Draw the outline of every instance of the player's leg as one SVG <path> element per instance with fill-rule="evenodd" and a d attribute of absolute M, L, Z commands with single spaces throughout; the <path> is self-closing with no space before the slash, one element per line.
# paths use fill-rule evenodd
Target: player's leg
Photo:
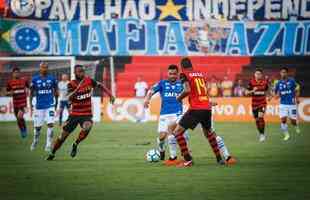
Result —
<path fill-rule="evenodd" d="M 157 139 L 158 149 L 160 153 L 160 160 L 165 160 L 165 150 L 166 138 L 168 133 L 166 132 L 161 131 L 159 134 L 159 135 Z"/>
<path fill-rule="evenodd" d="M 288 130 L 287 120 L 289 113 L 288 107 L 285 105 L 280 105 L 279 108 L 279 114 L 281 121 L 281 129 L 283 133 L 284 137 L 285 138 L 283 138 L 286 142 L 290 137 Z"/>
<path fill-rule="evenodd" d="M 261 142 L 265 141 L 266 138 L 265 133 L 265 122 L 264 118 L 265 108 L 258 108 L 253 110 L 253 115 L 255 119 L 257 129 L 259 133 L 259 141 Z"/>
<path fill-rule="evenodd" d="M 59 137 L 58 136 L 54 142 L 52 149 L 47 159 L 48 160 L 53 160 L 55 156 L 56 151 L 61 147 L 64 142 L 71 132 L 73 132 L 76 127 L 78 124 L 78 119 L 75 117 L 69 116 L 68 120 L 65 123 L 63 127 L 63 129 Z"/>
<path fill-rule="evenodd" d="M 75 157 L 77 153 L 77 148 L 80 143 L 81 142 L 87 137 L 91 130 L 93 123 L 90 117 L 86 117 L 86 118 L 80 120 L 79 122 L 82 129 L 80 132 L 78 137 L 72 145 L 71 154 L 70 152 L 71 157 Z"/>
<path fill-rule="evenodd" d="M 60 101 L 60 103 L 59 107 L 60 105 L 59 110 L 59 126 L 63 125 L 62 124 L 63 117 L 63 113 L 65 105 L 65 102 L 64 101 Z"/>
<path fill-rule="evenodd" d="M 34 134 L 33 141 L 31 145 L 30 150 L 33 151 L 36 147 L 39 141 L 39 138 L 42 125 L 43 127 L 44 119 L 44 110 L 39 110 L 35 109 L 33 114 L 34 130 Z"/>
<path fill-rule="evenodd" d="M 21 137 L 24 138 L 27 136 L 27 132 L 26 123 L 24 117 L 24 108 L 20 108 L 18 109 L 14 108 L 14 113 L 17 120 L 17 124 L 20 130 Z"/>
<path fill-rule="evenodd" d="M 179 165 L 183 165 L 181 166 L 184 167 L 192 166 L 192 157 L 188 148 L 186 140 L 184 136 L 185 131 L 188 129 L 194 129 L 197 125 L 199 122 L 197 118 L 195 118 L 195 111 L 191 110 L 189 110 L 184 114 L 174 130 L 173 133 L 179 146 L 181 153 L 184 158 L 185 161 Z"/>
<path fill-rule="evenodd" d="M 48 109 L 47 109 L 45 113 L 45 117 L 47 124 L 47 129 L 46 142 L 45 151 L 50 152 L 52 144 L 53 138 L 53 134 L 54 136 L 53 132 L 55 117 L 55 113 L 54 108 L 50 108 Z"/>
<path fill-rule="evenodd" d="M 202 110 L 198 112 L 197 113 L 197 117 L 199 118 L 199 122 L 200 122 L 202 126 L 203 132 L 209 143 L 216 157 L 218 163 L 221 164 L 225 164 L 224 160 L 222 158 L 218 143 L 216 139 L 216 135 L 215 131 L 212 130 L 212 111 L 210 110 Z"/>
<path fill-rule="evenodd" d="M 160 158 L 161 160 L 165 160 L 165 149 L 166 139 L 168 132 L 168 116 L 160 116 L 159 118 L 158 129 L 159 137 L 158 135 L 157 141 L 158 149 L 160 153 Z"/>
<path fill-rule="evenodd" d="M 59 137 L 57 137 L 55 141 L 51 151 L 48 156 L 46 160 L 53 160 L 55 158 L 55 154 L 57 150 L 61 147 L 64 142 L 69 135 L 70 133 L 66 131 L 65 130 L 64 128 L 63 130 Z"/>
<path fill-rule="evenodd" d="M 289 117 L 292 125 L 294 126 L 296 133 L 300 133 L 300 129 L 298 124 L 297 111 L 297 107 L 296 105 L 292 105 L 291 107 L 290 105 L 289 112 Z"/>

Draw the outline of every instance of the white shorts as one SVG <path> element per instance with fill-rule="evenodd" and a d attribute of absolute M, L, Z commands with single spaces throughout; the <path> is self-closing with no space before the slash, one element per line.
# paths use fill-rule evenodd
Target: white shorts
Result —
<path fill-rule="evenodd" d="M 42 109 L 35 109 L 34 112 L 33 119 L 34 123 L 34 127 L 40 127 L 44 125 L 44 121 L 45 122 L 48 124 L 54 123 L 55 119 L 55 112 L 54 107 L 50 107 L 52 108 Z"/>
<path fill-rule="evenodd" d="M 163 132 L 169 133 L 168 132 L 168 127 L 173 124 L 178 123 L 179 120 L 181 119 L 182 115 L 176 114 L 168 114 L 166 115 L 160 115 L 159 120 L 158 129 L 158 133 Z"/>
<path fill-rule="evenodd" d="M 297 119 L 297 106 L 295 105 L 286 105 L 280 104 L 279 107 L 279 114 L 280 118 L 287 117 L 291 119 Z"/>

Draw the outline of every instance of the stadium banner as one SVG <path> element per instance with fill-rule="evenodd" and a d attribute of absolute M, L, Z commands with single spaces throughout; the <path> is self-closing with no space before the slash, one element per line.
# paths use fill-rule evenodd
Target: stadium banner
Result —
<path fill-rule="evenodd" d="M 10 97 L 0 97 L 0 121 L 16 121 L 16 119 L 14 115 L 13 105 L 12 98 Z M 99 97 L 94 97 L 92 98 L 93 108 L 93 121 L 96 122 L 100 122 L 101 120 L 101 113 L 100 109 L 94 109 L 101 106 L 101 98 Z M 30 112 L 29 109 L 26 109 L 25 118 L 28 121 L 32 120 L 32 117 Z M 64 113 L 63 119 L 66 120 L 68 116 L 68 114 L 65 110 Z M 57 111 L 56 118 L 58 120 L 59 115 Z M 54 121 L 57 122 L 59 122 L 58 121 Z"/>
<path fill-rule="evenodd" d="M 105 20 L 113 18 L 118 18 L 125 19 L 130 17 L 143 20 L 176 20 L 191 21 L 217 19 L 221 19 L 230 20 L 234 19 L 245 20 L 277 20 L 300 19 L 310 19 L 310 0 L 11 0 L 5 2 L 10 2 L 8 6 L 11 11 L 10 17 L 46 20 Z"/>
<path fill-rule="evenodd" d="M 143 100 L 134 98 L 123 98 L 117 99 L 114 105 L 109 104 L 108 98 L 104 100 L 102 105 L 103 119 L 105 121 L 129 121 L 134 122 L 141 121 L 157 121 L 159 116 L 160 108 L 160 97 L 152 99 L 149 110 L 145 111 L 143 107 Z M 251 102 L 251 98 L 241 97 L 242 98 L 235 97 L 231 98 L 219 98 L 213 99 L 219 104 L 213 108 L 214 120 L 222 122 L 245 122 L 254 121 L 252 115 Z M 277 100 L 273 100 L 267 104 L 266 113 L 265 117 L 266 121 L 271 122 L 281 122 L 278 115 L 279 111 L 279 103 Z M 298 107 L 298 114 L 300 122 L 310 122 L 310 98 L 301 98 L 301 101 Z"/>
<path fill-rule="evenodd" d="M 162 55 L 177 55 L 181 56 L 188 55 L 197 55 L 202 56 L 206 55 L 259 56 L 280 55 L 278 56 L 310 55 L 310 21 L 256 22 L 221 21 L 213 20 L 206 22 L 161 21 L 151 20 L 144 21 L 135 19 L 114 20 L 102 21 L 97 20 L 91 21 L 68 21 L 64 22 L 56 21 L 32 21 L 24 20 L 18 21 L 0 20 L 0 52 L 5 52 L 15 54 L 38 55 L 57 55 L 61 56 L 65 55 L 88 56 L 110 56 L 147 55 L 151 56 Z"/>

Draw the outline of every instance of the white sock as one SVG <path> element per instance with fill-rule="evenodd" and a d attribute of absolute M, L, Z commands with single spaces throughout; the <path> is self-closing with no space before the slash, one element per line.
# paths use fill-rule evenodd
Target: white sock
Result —
<path fill-rule="evenodd" d="M 157 137 L 158 148 L 160 152 L 166 151 L 165 150 L 165 140 L 162 140 L 162 141 L 158 138 Z"/>
<path fill-rule="evenodd" d="M 173 136 L 175 135 L 169 135 L 168 138 L 168 145 L 170 154 L 170 158 L 174 158 L 177 157 L 177 142 L 175 137 Z"/>
<path fill-rule="evenodd" d="M 226 146 L 225 145 L 224 141 L 220 136 L 216 136 L 216 140 L 218 144 L 219 149 L 221 154 L 224 158 L 226 160 L 230 155 L 230 154 Z"/>
<path fill-rule="evenodd" d="M 285 123 L 281 123 L 281 130 L 282 130 L 284 134 L 288 134 L 288 125 Z"/>
<path fill-rule="evenodd" d="M 47 129 L 47 133 L 46 144 L 47 146 L 51 146 L 53 138 L 53 128 L 48 127 Z"/>
<path fill-rule="evenodd" d="M 38 142 L 40 134 L 40 131 L 35 128 L 34 129 L 34 136 L 33 140 L 34 142 Z"/>

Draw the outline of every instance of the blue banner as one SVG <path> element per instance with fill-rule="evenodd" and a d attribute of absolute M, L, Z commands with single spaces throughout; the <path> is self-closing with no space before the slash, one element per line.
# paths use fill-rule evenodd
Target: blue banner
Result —
<path fill-rule="evenodd" d="M 162 22 L 154 20 L 142 20 L 132 19 L 122 20 L 118 20 L 70 21 L 66 22 L 52 21 L 0 21 L 0 51 L 11 52 L 19 54 L 62 55 L 116 55 L 120 56 L 129 55 L 228 55 L 244 56 L 279 55 L 285 56 L 298 55 L 310 55 L 310 37 L 309 35 L 310 21 L 282 22 L 224 22 L 215 20 L 211 20 L 207 23 L 203 22 L 186 22 L 176 21 Z"/>
<path fill-rule="evenodd" d="M 8 2 L 11 12 L 11 17 L 47 20 L 62 20 L 66 21 L 79 20 L 98 20 L 123 19 L 132 18 L 146 20 L 160 20 L 164 21 L 169 20 L 195 21 L 215 19 L 236 20 L 252 20 L 256 21 L 261 20 L 310 20 L 310 0 L 9 0 Z"/>

